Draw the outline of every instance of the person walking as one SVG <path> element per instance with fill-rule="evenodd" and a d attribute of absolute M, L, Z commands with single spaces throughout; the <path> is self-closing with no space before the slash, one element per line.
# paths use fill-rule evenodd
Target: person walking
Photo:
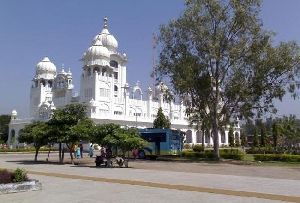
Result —
<path fill-rule="evenodd" d="M 82 158 L 81 157 L 80 152 L 80 148 L 81 147 L 77 146 L 75 152 L 77 160 L 78 159 Z"/>
<path fill-rule="evenodd" d="M 80 146 L 80 157 L 83 158 L 83 146 L 81 142 L 79 146 Z"/>
<path fill-rule="evenodd" d="M 93 156 L 93 152 L 94 154 L 93 149 L 93 144 L 91 142 L 89 149 L 89 155 L 92 159 Z"/>

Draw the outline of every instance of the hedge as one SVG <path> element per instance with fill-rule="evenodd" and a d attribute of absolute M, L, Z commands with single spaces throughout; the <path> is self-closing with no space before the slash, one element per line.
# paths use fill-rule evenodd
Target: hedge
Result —
<path fill-rule="evenodd" d="M 31 147 L 29 148 L 14 148 L 16 149 L 3 148 L 1 149 L 0 147 L 0 152 L 35 152 L 35 148 Z M 40 150 L 40 152 L 43 151 L 49 151 L 49 148 L 40 148 L 39 152 Z M 55 149 L 51 148 L 50 151 L 58 151 Z"/>
<path fill-rule="evenodd" d="M 249 149 L 246 149 L 246 153 L 249 154 L 290 154 L 299 155 L 300 153 L 299 149 L 287 149 L 282 147 L 278 147 L 274 148 L 270 146 L 266 146 L 268 147 L 253 147 Z"/>
<path fill-rule="evenodd" d="M 259 161 L 274 161 L 291 162 L 300 162 L 300 155 L 281 154 L 255 154 L 254 156 L 254 160 Z"/>
<path fill-rule="evenodd" d="M 201 144 L 197 144 L 193 146 L 192 149 L 193 151 L 198 152 L 203 152 L 204 150 L 204 146 L 200 145 Z"/>
<path fill-rule="evenodd" d="M 220 157 L 224 159 L 230 159 L 239 160 L 243 160 L 243 159 L 245 155 L 243 152 L 238 149 L 220 149 Z M 184 157 L 193 158 L 212 159 L 214 158 L 213 150 L 209 149 L 210 150 L 206 150 L 203 152 L 197 152 L 190 150 L 186 150 L 182 152 L 182 156 Z"/>

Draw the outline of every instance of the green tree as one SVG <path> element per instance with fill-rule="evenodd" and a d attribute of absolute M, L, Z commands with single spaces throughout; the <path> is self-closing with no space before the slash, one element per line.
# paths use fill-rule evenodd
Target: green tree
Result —
<path fill-rule="evenodd" d="M 233 144 L 237 147 L 240 147 L 241 146 L 240 141 L 241 138 L 238 136 L 238 133 L 235 133 L 235 138 L 234 136 L 235 140 L 234 138 L 235 142 L 234 140 L 235 143 Z"/>
<path fill-rule="evenodd" d="M 95 143 L 102 144 L 113 144 L 113 142 L 111 141 L 107 143 L 104 143 L 104 138 L 108 136 L 113 137 L 115 136 L 117 130 L 120 129 L 120 125 L 115 124 L 111 123 L 107 124 L 99 124 L 95 126 L 95 128 L 92 138 L 91 136 L 91 141 Z"/>
<path fill-rule="evenodd" d="M 219 141 L 218 136 L 220 127 L 225 125 L 233 118 L 237 116 L 251 117 L 273 109 L 273 98 L 281 98 L 285 95 L 287 84 L 289 92 L 294 93 L 297 87 L 295 83 L 299 60 L 299 47 L 295 42 L 281 43 L 273 47 L 272 40 L 273 34 L 264 30 L 260 18 L 259 20 L 261 0 L 230 0 L 226 1 L 220 0 L 187 0 L 185 12 L 177 19 L 173 20 L 167 25 L 161 26 L 159 39 L 161 44 L 160 63 L 154 72 L 160 82 L 166 76 L 173 88 L 173 92 L 183 98 L 189 98 L 186 104 L 186 111 L 188 115 L 201 113 L 207 108 L 207 116 L 211 122 L 213 135 L 214 153 L 215 157 L 219 160 Z"/>
<path fill-rule="evenodd" d="M 230 147 L 234 147 L 234 133 L 233 128 L 234 127 L 230 126 L 228 134 L 229 144 Z"/>
<path fill-rule="evenodd" d="M 20 134 L 18 138 L 19 142 L 22 142 L 31 143 L 34 145 L 35 149 L 35 156 L 34 160 L 37 161 L 37 158 L 39 150 L 42 146 L 47 145 L 48 141 L 48 132 L 49 128 L 47 124 L 48 123 L 37 121 L 35 122 L 34 122 L 25 126 L 20 132 Z"/>
<path fill-rule="evenodd" d="M 260 130 L 261 130 L 260 133 L 261 131 L 260 142 L 262 147 L 265 147 L 266 141 L 266 129 L 264 123 L 261 123 Z"/>
<path fill-rule="evenodd" d="M 153 123 L 153 127 L 156 128 L 170 128 L 171 126 L 170 120 L 164 115 L 161 106 L 158 110 L 156 118 Z"/>
<path fill-rule="evenodd" d="M 91 119 L 85 118 L 86 119 L 79 120 L 77 124 L 70 127 L 70 130 L 66 132 L 66 135 L 65 140 L 69 149 L 71 160 L 72 163 L 74 163 L 72 150 L 74 145 L 78 143 L 79 141 L 84 140 L 90 140 L 90 139 L 93 135 L 95 131 L 95 128 L 94 123 Z"/>
<path fill-rule="evenodd" d="M 254 130 L 253 141 L 253 147 L 259 147 L 259 140 L 257 132 L 257 129 Z"/>
<path fill-rule="evenodd" d="M 273 143 L 273 147 L 275 148 L 277 147 L 277 143 L 279 135 L 279 131 L 278 127 L 277 122 L 274 122 L 272 125 L 272 133 Z"/>
<path fill-rule="evenodd" d="M 48 122 L 50 127 L 49 136 L 51 141 L 59 144 L 59 162 L 63 164 L 64 158 L 64 148 L 62 148 L 62 143 L 66 143 L 68 148 L 71 150 L 71 146 L 76 143 L 83 139 L 86 139 L 86 135 L 75 133 L 79 131 L 85 131 L 79 128 L 86 126 L 86 122 L 78 124 L 81 121 L 87 121 L 86 110 L 86 106 L 79 104 L 69 104 L 63 108 L 54 110 L 53 114 L 51 118 Z M 72 160 L 72 153 L 70 153 L 71 158 Z M 79 126 L 75 127 L 75 126 L 79 124 Z"/>
<path fill-rule="evenodd" d="M 125 156 L 125 153 L 135 148 L 142 148 L 146 146 L 147 142 L 141 138 L 136 128 L 122 128 L 118 125 L 111 123 L 110 124 L 106 124 L 98 125 L 96 127 L 95 133 L 93 136 L 93 141 L 100 144 L 111 148 L 120 149 L 122 152 L 123 156 Z"/>
<path fill-rule="evenodd" d="M 0 143 L 2 139 L 3 142 L 7 142 L 8 138 L 9 130 L 9 124 L 11 117 L 10 115 L 0 115 Z"/>
<path fill-rule="evenodd" d="M 245 131 L 241 131 L 240 140 L 241 138 L 241 146 L 243 147 L 247 146 L 247 138 L 245 133 L 243 132 Z"/>
<path fill-rule="evenodd" d="M 283 141 L 282 141 L 281 145 L 287 148 L 290 152 L 295 148 L 297 148 L 298 144 L 300 141 L 300 128 L 299 124 L 298 124 L 295 116 L 293 115 L 288 116 L 290 117 L 285 116 L 281 119 L 279 123 L 280 129 L 280 133 L 282 137 Z"/>
<path fill-rule="evenodd" d="M 134 149 L 139 149 L 144 148 L 147 144 L 147 142 L 143 139 L 140 136 L 136 128 L 132 128 L 124 129 L 126 128 L 121 128 L 116 131 L 116 133 L 114 139 L 116 139 L 116 145 L 122 151 L 122 155 L 125 156 L 125 153 Z"/>

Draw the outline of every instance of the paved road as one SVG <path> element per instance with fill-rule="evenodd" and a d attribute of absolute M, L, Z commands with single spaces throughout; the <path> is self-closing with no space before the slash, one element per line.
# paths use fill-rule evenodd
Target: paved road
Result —
<path fill-rule="evenodd" d="M 31 173 L 30 177 L 38 179 L 43 183 L 43 190 L 31 192 L 5 195 L 0 195 L 0 202 L 99 202 L 194 202 L 281 202 L 273 200 L 287 200 L 296 202 L 300 202 L 300 180 L 292 178 L 292 175 L 286 175 L 275 178 L 252 177 L 248 174 L 228 175 L 226 172 L 230 167 L 225 170 L 225 174 L 214 171 L 214 174 L 198 171 L 193 173 L 186 171 L 179 171 L 180 167 L 189 168 L 201 168 L 201 164 L 177 163 L 170 165 L 168 163 L 148 162 L 140 162 L 130 163 L 134 168 L 96 168 L 90 165 L 83 165 L 78 166 L 49 164 L 29 164 L 28 160 L 32 159 L 32 155 L 10 155 L 0 154 L 0 167 L 12 168 L 21 167 L 26 169 Z M 296 168 L 286 168 L 293 171 L 297 178 L 300 171 Z M 209 167 L 224 168 L 224 165 L 213 164 Z M 246 170 L 250 171 L 254 168 L 242 166 Z M 154 170 L 139 169 L 143 166 Z M 157 165 L 167 166 L 161 170 Z M 238 166 L 234 166 L 232 169 L 237 170 Z M 210 164 L 202 164 L 205 168 Z M 42 154 L 41 159 L 46 158 Z M 267 166 L 264 170 L 270 170 Z M 277 167 L 275 170 L 281 171 Z M 289 177 L 284 180 L 284 176 Z M 280 168 L 283 171 L 287 169 Z"/>

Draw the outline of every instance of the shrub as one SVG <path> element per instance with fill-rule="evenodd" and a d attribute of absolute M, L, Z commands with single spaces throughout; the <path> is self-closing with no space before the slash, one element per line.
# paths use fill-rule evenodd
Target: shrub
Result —
<path fill-rule="evenodd" d="M 182 152 L 182 156 L 184 157 L 191 158 L 205 158 L 205 154 L 202 152 L 197 152 L 190 150 L 186 150 Z"/>
<path fill-rule="evenodd" d="M 214 158 L 214 154 L 212 149 L 208 149 L 210 150 L 205 150 L 201 152 L 197 152 L 193 150 L 186 150 L 182 152 L 182 156 L 184 157 L 193 158 L 201 158 L 210 160 Z M 236 148 L 232 148 L 234 149 L 220 149 L 220 157 L 224 159 L 230 159 L 239 160 L 243 160 L 245 153 L 240 150 Z"/>
<path fill-rule="evenodd" d="M 291 162 L 300 162 L 300 155 L 281 154 L 255 154 L 254 156 L 254 160 L 259 161 L 274 161 Z"/>
<path fill-rule="evenodd" d="M 11 183 L 12 181 L 12 173 L 6 170 L 0 170 L 0 184 Z"/>
<path fill-rule="evenodd" d="M 24 169 L 17 168 L 14 172 L 13 175 L 13 182 L 22 182 L 28 180 L 27 173 Z"/>
<path fill-rule="evenodd" d="M 277 147 L 279 148 L 274 148 L 270 146 L 266 147 L 253 147 L 249 149 L 246 150 L 246 153 L 249 154 L 282 154 L 286 152 L 285 149 L 281 148 Z"/>
<path fill-rule="evenodd" d="M 192 149 L 193 149 L 194 152 L 203 152 L 204 151 L 204 147 L 201 145 L 197 144 L 195 145 L 194 145 Z"/>
<path fill-rule="evenodd" d="M 245 153 L 239 149 L 237 148 L 229 148 L 227 149 L 220 149 L 220 157 L 224 159 L 230 159 L 239 160 L 243 160 L 245 156 Z M 212 149 L 209 149 L 202 151 L 199 152 L 194 150 L 186 150 L 182 152 L 182 156 L 184 157 L 193 158 L 201 158 L 210 160 L 214 158 L 214 154 Z"/>
<path fill-rule="evenodd" d="M 229 149 L 220 149 L 220 157 L 224 159 L 230 159 L 239 160 L 243 160 L 245 155 L 245 153 L 239 149 L 237 148 L 231 148 L 233 149 L 227 148 Z"/>
<path fill-rule="evenodd" d="M 192 149 L 192 146 L 190 144 L 186 143 L 185 143 L 183 147 L 185 149 Z"/>
<path fill-rule="evenodd" d="M 35 152 L 35 148 L 31 147 L 27 147 L 29 148 L 16 148 L 12 149 L 6 148 L 0 148 L 0 152 Z M 49 151 L 49 148 L 45 147 L 46 148 L 42 148 L 38 151 Z M 56 149 L 52 148 L 50 148 L 50 151 L 57 151 Z"/>

